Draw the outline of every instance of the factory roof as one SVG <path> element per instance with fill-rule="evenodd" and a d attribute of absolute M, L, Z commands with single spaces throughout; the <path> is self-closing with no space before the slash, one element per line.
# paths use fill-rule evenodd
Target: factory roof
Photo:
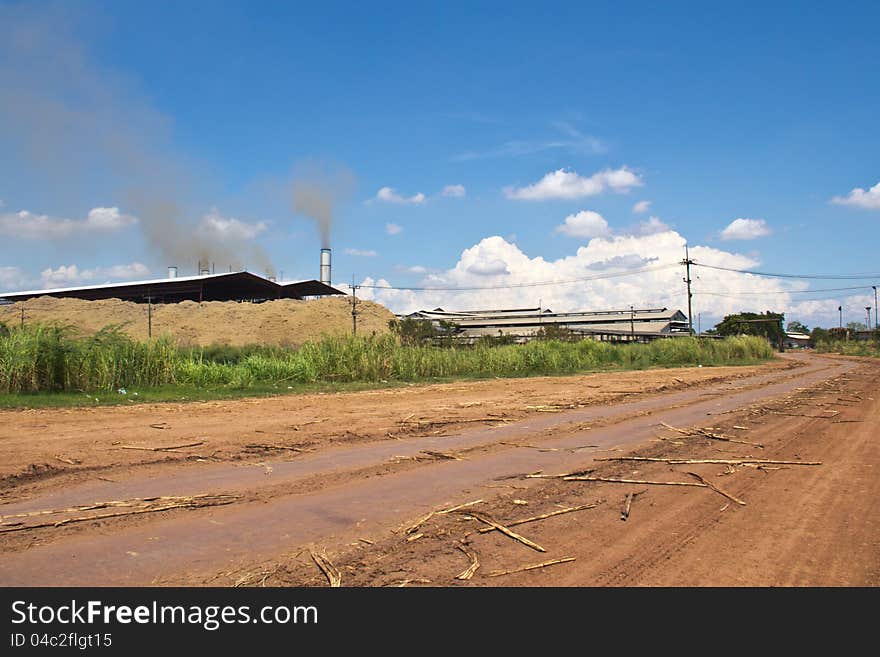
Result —
<path fill-rule="evenodd" d="M 340 294 L 344 293 L 326 284 L 313 280 L 284 283 L 278 283 L 249 272 L 241 271 L 125 282 L 13 292 L 0 292 L 0 299 L 19 301 L 41 296 L 76 298 L 91 300 L 114 298 L 139 302 L 153 301 L 158 303 L 188 300 L 201 301 L 228 301 L 259 300 Z"/>

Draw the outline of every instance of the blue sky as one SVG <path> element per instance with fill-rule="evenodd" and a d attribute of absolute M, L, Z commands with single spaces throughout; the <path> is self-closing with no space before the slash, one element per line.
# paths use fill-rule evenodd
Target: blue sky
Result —
<path fill-rule="evenodd" d="M 356 280 L 403 286 L 472 286 L 578 278 L 607 267 L 612 258 L 660 264 L 682 257 L 678 243 L 686 239 L 707 263 L 769 271 L 816 273 L 879 272 L 880 180 L 878 3 L 737 3 L 722 7 L 696 3 L 571 3 L 551 10 L 531 3 L 351 4 L 164 2 L 0 3 L 0 197 L 0 287 L 24 287 L 162 274 L 169 263 L 193 270 L 183 237 L 172 252 L 144 234 L 153 225 L 142 198 L 162 198 L 177 209 L 164 216 L 187 235 L 208 230 L 203 246 L 218 261 L 231 251 L 255 271 L 270 264 L 287 278 L 316 277 L 319 239 L 315 224 L 293 212 L 289 200 L 290 179 L 307 164 L 352 172 L 356 185 L 339 200 L 331 235 L 335 282 Z M 787 294 L 809 284 L 701 271 L 698 286 L 729 296 L 697 299 L 709 319 L 737 309 L 785 309 L 789 317 L 830 326 L 842 302 L 853 319 L 863 319 L 869 288 L 840 294 Z M 686 304 L 678 271 L 600 284 L 503 290 L 492 295 L 499 303 L 564 309 Z M 420 306 L 485 304 L 485 293 L 389 292 L 366 292 L 398 311 Z M 118 208 L 107 222 L 86 220 L 94 208 Z M 547 176 L 556 172 L 576 176 L 568 185 Z M 840 281 L 812 281 L 812 288 L 841 287 Z M 609 171 L 633 176 L 613 185 Z M 645 212 L 632 211 L 638 201 L 651 201 Z M 537 184 L 531 197 L 516 191 Z"/>

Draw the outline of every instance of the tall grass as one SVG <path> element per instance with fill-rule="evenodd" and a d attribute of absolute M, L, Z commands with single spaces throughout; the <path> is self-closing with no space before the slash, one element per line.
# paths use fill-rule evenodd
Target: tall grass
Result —
<path fill-rule="evenodd" d="M 858 341 L 852 340 L 848 341 L 840 340 L 835 341 L 827 341 L 819 342 L 816 347 L 817 351 L 825 353 L 837 353 L 845 355 L 855 356 L 880 357 L 880 342 L 875 340 L 869 341 Z"/>
<path fill-rule="evenodd" d="M 742 364 L 772 357 L 772 350 L 766 340 L 753 337 L 739 337 L 722 340 L 702 340 L 695 338 L 660 340 L 647 344 L 617 345 L 586 340 L 581 342 L 537 341 L 522 345 L 477 345 L 472 347 L 442 348 L 431 346 L 402 346 L 393 335 L 361 338 L 331 337 L 293 349 L 266 347 L 180 348 L 169 337 L 138 343 L 111 326 L 91 337 L 80 337 L 64 326 L 27 325 L 0 333 L 0 392 L 103 391 L 126 387 L 146 387 L 175 384 L 202 388 L 216 386 L 243 388 L 256 385 L 292 383 L 409 381 L 455 377 L 509 377 L 564 374 L 603 369 L 638 369 L 661 366 Z"/>

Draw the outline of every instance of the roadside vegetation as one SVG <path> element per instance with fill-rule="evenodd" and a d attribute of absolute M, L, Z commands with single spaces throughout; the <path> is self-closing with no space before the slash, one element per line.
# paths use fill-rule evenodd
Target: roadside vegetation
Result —
<path fill-rule="evenodd" d="M 609 344 L 589 340 L 575 341 L 543 339 L 524 344 L 496 344 L 488 341 L 469 346 L 438 346 L 415 342 L 406 345 L 397 335 L 331 338 L 293 348 L 273 347 L 182 347 L 166 336 L 143 342 L 134 340 L 113 326 L 91 336 L 80 336 L 67 326 L 29 325 L 0 329 L 0 394 L 50 393 L 139 395 L 175 388 L 203 391 L 196 398 L 224 396 L 224 391 L 279 392 L 317 385 L 366 384 L 393 385 L 397 383 L 462 378 L 511 377 L 572 374 L 591 371 L 703 365 L 751 364 L 774 356 L 766 339 L 748 336 L 711 340 L 683 338 L 656 341 L 649 344 Z"/>
<path fill-rule="evenodd" d="M 880 358 L 880 340 L 875 339 L 871 341 L 835 340 L 820 341 L 816 345 L 816 351 L 823 353 L 835 353 L 852 356 L 859 356 Z"/>

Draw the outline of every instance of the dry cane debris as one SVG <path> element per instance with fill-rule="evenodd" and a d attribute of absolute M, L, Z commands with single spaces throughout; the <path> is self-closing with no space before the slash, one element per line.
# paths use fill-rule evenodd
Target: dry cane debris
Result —
<path fill-rule="evenodd" d="M 532 517 L 512 521 L 507 523 L 507 527 L 515 526 L 532 522 L 543 520 L 552 517 L 573 512 L 594 508 L 602 504 L 604 500 L 600 500 L 595 503 L 566 508 Z M 485 533 L 497 530 L 495 525 L 479 529 L 479 533 Z"/>
<path fill-rule="evenodd" d="M 621 511 L 621 521 L 627 521 L 631 511 L 632 502 L 634 501 L 635 497 L 644 493 L 648 491 L 635 491 L 627 494 L 624 501 L 624 507 Z"/>
<path fill-rule="evenodd" d="M 204 494 L 192 496 L 171 496 L 108 501 L 85 506 L 56 510 L 48 510 L 0 516 L 0 533 L 18 531 L 48 527 L 56 527 L 74 523 L 156 512 L 180 508 L 196 508 L 229 504 L 241 499 L 240 495 L 219 494 L 217 495 Z M 131 507 L 127 510 L 93 515 L 72 517 L 35 524 L 26 524 L 22 521 L 12 522 L 4 522 L 8 518 L 21 518 L 89 511 L 117 507 Z"/>
<path fill-rule="evenodd" d="M 786 465 L 794 465 L 815 466 L 822 465 L 823 462 L 778 460 L 766 459 L 752 459 L 748 458 L 736 459 L 707 459 L 665 458 L 627 456 L 625 457 L 606 457 L 593 459 L 597 461 L 629 461 L 652 462 L 661 462 L 671 464 L 717 464 L 738 465 L 761 464 Z"/>
<path fill-rule="evenodd" d="M 310 554 L 313 560 L 318 567 L 328 580 L 330 587 L 341 587 L 341 572 L 336 568 L 323 551 L 319 554 L 310 549 Z"/>
<path fill-rule="evenodd" d="M 120 449 L 136 450 L 147 451 L 169 451 L 186 448 L 199 446 L 204 444 L 204 441 L 177 445 L 154 447 L 144 446 L 121 445 L 117 447 Z"/>
<path fill-rule="evenodd" d="M 664 422 L 659 423 L 666 428 L 686 436 L 699 436 L 721 441 L 743 444 L 763 448 L 762 444 L 736 439 L 716 433 L 708 429 L 704 429 L 688 430 L 675 427 Z"/>
<path fill-rule="evenodd" d="M 511 538 L 527 546 L 540 552 L 546 552 L 546 549 L 530 540 L 518 534 L 507 527 L 497 522 L 487 515 L 478 512 L 470 511 L 459 511 L 459 513 L 465 513 L 481 521 Z"/>
<path fill-rule="evenodd" d="M 493 571 L 487 574 L 490 577 L 494 577 L 543 568 L 554 565 L 564 563 L 575 561 L 575 557 L 567 557 L 565 558 L 557 559 L 536 564 L 524 566 L 519 568 L 503 571 Z"/>
<path fill-rule="evenodd" d="M 691 472 L 687 473 L 692 476 L 714 491 L 742 506 L 746 506 L 746 502 L 724 491 L 697 473 Z"/>
<path fill-rule="evenodd" d="M 475 572 L 480 567 L 480 563 L 477 554 L 468 550 L 462 545 L 455 546 L 471 559 L 471 564 L 463 571 L 454 578 L 460 580 L 467 580 L 471 579 Z"/>

